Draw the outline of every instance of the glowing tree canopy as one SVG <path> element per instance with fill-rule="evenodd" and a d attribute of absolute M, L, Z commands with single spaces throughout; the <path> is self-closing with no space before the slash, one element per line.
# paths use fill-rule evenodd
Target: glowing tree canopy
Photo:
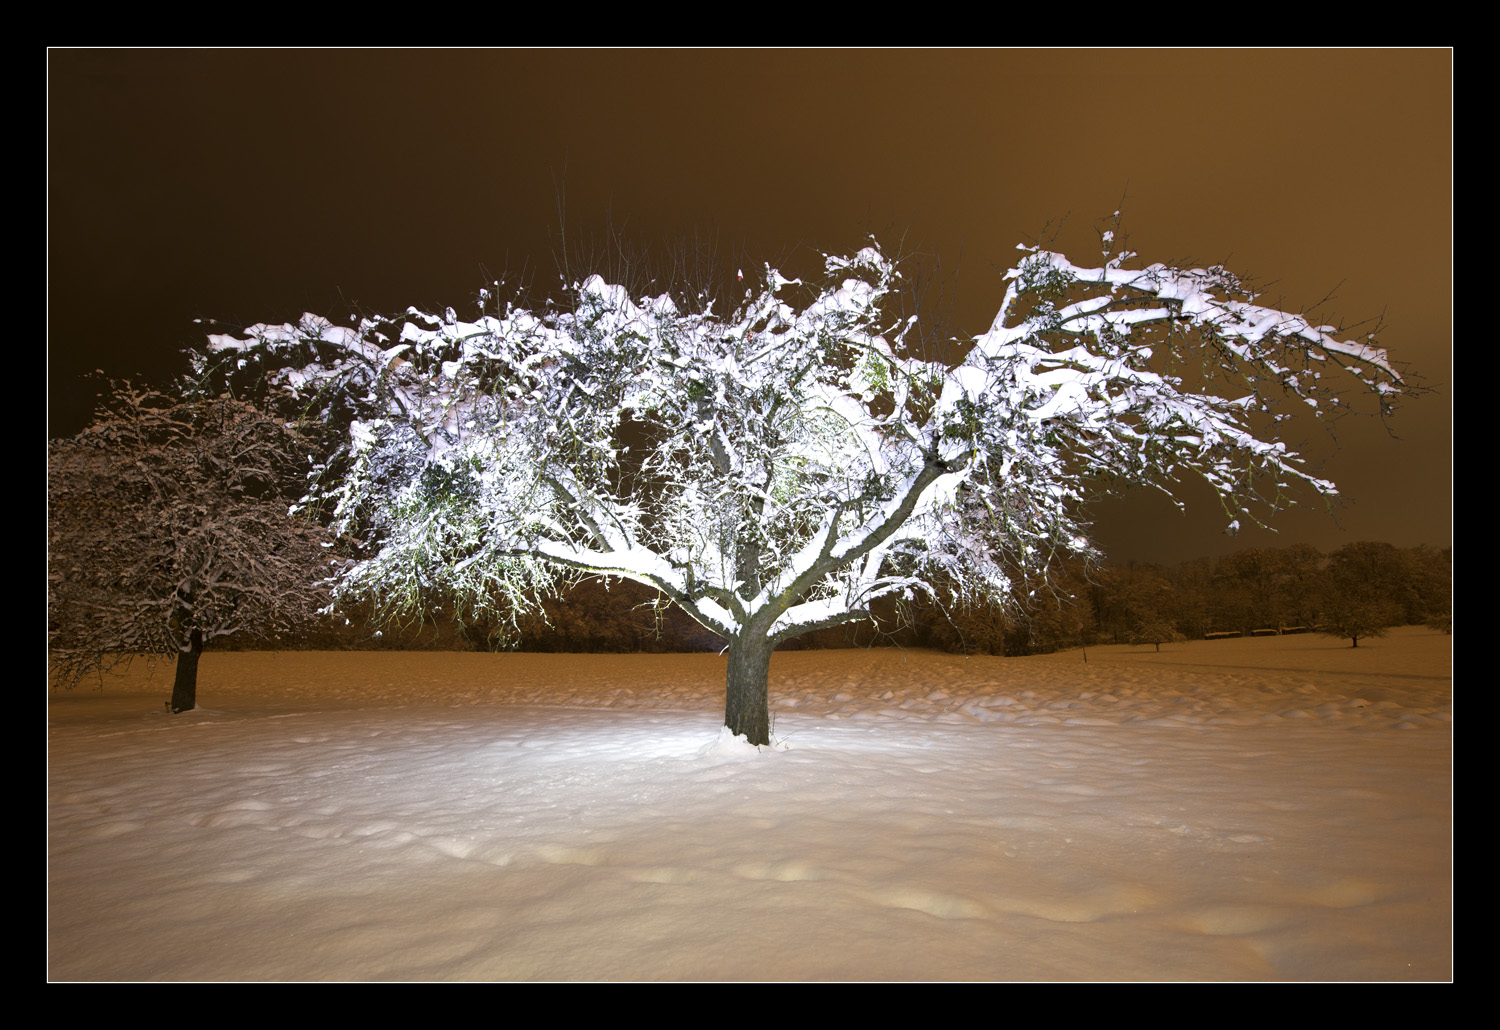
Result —
<path fill-rule="evenodd" d="M 873 245 L 850 257 L 826 257 L 826 279 L 812 286 L 765 268 L 764 285 L 731 314 L 685 310 L 668 295 L 639 299 L 595 276 L 572 286 L 570 305 L 541 311 L 507 305 L 474 321 L 416 311 L 341 328 L 317 316 L 210 338 L 210 348 L 264 368 L 324 418 L 347 425 L 347 443 L 319 478 L 313 498 L 331 508 L 336 530 L 361 538 L 368 550 L 342 572 L 338 597 L 376 601 L 391 618 L 415 615 L 433 600 L 515 612 L 568 572 L 628 578 L 652 586 L 728 643 L 727 727 L 760 745 L 770 741 L 766 678 L 773 646 L 798 634 L 868 617 L 873 602 L 943 589 L 965 597 L 1004 597 L 1010 575 L 1042 569 L 1057 550 L 1088 550 L 1084 507 L 1090 496 L 1137 484 L 1172 491 L 1197 476 L 1221 496 L 1232 523 L 1287 504 L 1293 487 L 1332 497 L 1334 485 L 1314 477 L 1278 437 L 1276 405 L 1290 400 L 1324 417 L 1340 407 L 1338 390 L 1372 391 L 1386 409 L 1401 380 L 1374 341 L 1342 341 L 1301 316 L 1257 306 L 1245 283 L 1223 269 L 1127 268 L 1128 251 L 1088 269 L 1037 247 L 1024 248 L 993 323 L 954 368 L 917 355 L 915 321 L 884 316 L 900 280 L 896 265 Z"/>

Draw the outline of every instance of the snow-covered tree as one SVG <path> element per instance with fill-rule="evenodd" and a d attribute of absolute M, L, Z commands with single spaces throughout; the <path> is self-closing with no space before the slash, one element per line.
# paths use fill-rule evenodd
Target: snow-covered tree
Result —
<path fill-rule="evenodd" d="M 320 317 L 210 337 L 209 350 L 260 366 L 305 398 L 316 415 L 348 426 L 347 443 L 319 480 L 314 497 L 331 507 L 336 529 L 361 534 L 369 551 L 344 571 L 337 594 L 378 598 L 391 616 L 410 615 L 437 594 L 469 606 L 518 610 L 567 572 L 627 578 L 650 586 L 728 643 L 726 726 L 757 744 L 769 742 L 767 674 L 774 645 L 802 633 L 866 617 L 873 602 L 927 592 L 936 583 L 975 598 L 1005 597 L 1009 577 L 1045 568 L 1053 553 L 1089 551 L 1085 504 L 1094 494 L 1144 484 L 1172 493 L 1195 476 L 1221 496 L 1231 525 L 1287 504 L 1296 488 L 1334 495 L 1277 436 L 1283 401 L 1329 416 L 1348 392 L 1371 391 L 1385 410 L 1402 381 L 1374 340 L 1346 341 L 1301 316 L 1258 306 L 1247 284 L 1222 268 L 1126 267 L 1135 256 L 1121 251 L 1088 268 L 1039 247 L 1023 247 L 993 323 L 952 366 L 923 357 L 914 320 L 888 315 L 901 284 L 897 265 L 873 245 L 850 257 L 828 257 L 819 283 L 788 280 L 770 266 L 735 311 L 630 294 L 596 276 L 572 285 L 570 303 L 540 311 L 501 303 L 473 321 L 416 311 L 341 328 Z"/>
<path fill-rule="evenodd" d="M 171 710 L 179 712 L 195 707 L 198 657 L 210 641 L 249 631 L 260 641 L 305 632 L 327 600 L 328 536 L 319 526 L 288 511 L 305 488 L 310 446 L 294 426 L 230 397 L 187 399 L 126 383 L 115 385 L 93 424 L 76 437 L 50 442 L 48 458 L 49 620 L 53 673 L 70 686 L 89 672 L 141 653 L 176 657 Z"/>

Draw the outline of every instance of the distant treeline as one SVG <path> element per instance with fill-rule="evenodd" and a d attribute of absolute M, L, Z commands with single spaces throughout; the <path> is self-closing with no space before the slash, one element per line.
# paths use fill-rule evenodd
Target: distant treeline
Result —
<path fill-rule="evenodd" d="M 1138 564 L 1054 566 L 1047 578 L 1017 579 L 1006 601 L 960 609 L 929 598 L 875 611 L 873 621 L 808 634 L 783 644 L 783 649 L 813 649 L 895 644 L 969 653 L 1024 655 L 1094 644 L 1161 644 L 1169 641 L 1262 633 L 1323 631 L 1362 637 L 1388 626 L 1425 624 L 1451 633 L 1451 549 L 1399 548 L 1383 543 L 1362 541 L 1326 554 L 1309 545 L 1248 549 L 1216 559 L 1202 558 L 1172 566 Z M 515 649 L 537 652 L 669 652 L 719 650 L 723 643 L 647 588 L 632 582 L 588 579 L 546 604 L 546 614 L 522 625 Z M 376 626 L 356 613 L 309 629 L 290 645 L 304 648 L 484 650 L 501 637 L 484 622 L 457 622 L 436 606 L 427 621 L 402 627 Z M 267 645 L 247 635 L 228 646 L 250 649 Z"/>

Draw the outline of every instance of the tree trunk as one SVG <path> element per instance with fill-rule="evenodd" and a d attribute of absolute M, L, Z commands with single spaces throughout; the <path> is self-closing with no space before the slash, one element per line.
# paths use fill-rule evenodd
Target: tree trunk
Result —
<path fill-rule="evenodd" d="M 189 650 L 179 651 L 176 662 L 174 685 L 170 706 L 172 714 L 192 710 L 196 703 L 196 683 L 198 663 L 203 647 L 202 632 L 196 629 L 191 632 Z"/>
<path fill-rule="evenodd" d="M 768 676 L 773 645 L 762 635 L 754 634 L 733 639 L 729 645 L 726 699 L 725 724 L 734 734 L 746 736 L 750 744 L 770 745 L 769 725 Z"/>

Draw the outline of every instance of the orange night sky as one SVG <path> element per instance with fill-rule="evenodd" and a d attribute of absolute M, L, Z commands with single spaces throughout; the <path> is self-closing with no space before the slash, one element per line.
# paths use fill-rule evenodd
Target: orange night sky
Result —
<path fill-rule="evenodd" d="M 352 309 L 468 306 L 481 285 L 508 270 L 553 268 L 548 234 L 557 231 L 556 182 L 565 174 L 569 223 L 597 233 L 608 219 L 643 243 L 713 231 L 725 248 L 768 260 L 799 245 L 845 251 L 873 231 L 887 247 L 938 257 L 958 278 L 952 320 L 962 332 L 987 329 L 1016 245 L 1063 223 L 1057 246 L 1081 262 L 1097 252 L 1093 224 L 1123 205 L 1131 245 L 1145 261 L 1221 262 L 1268 283 L 1262 302 L 1299 309 L 1335 293 L 1324 320 L 1385 319 L 1380 344 L 1432 389 L 1403 406 L 1388 435 L 1376 419 L 1340 423 L 1337 445 L 1315 428 L 1305 449 L 1346 492 L 1339 525 L 1316 509 L 1278 518 L 1279 534 L 1250 530 L 1231 540 L 1214 498 L 1189 491 L 1190 517 L 1144 494 L 1096 508 L 1097 538 L 1113 560 L 1176 561 L 1248 547 L 1382 540 L 1401 546 L 1451 544 L 1453 53 L 1443 50 L 534 51 L 219 51 L 51 50 L 48 55 L 48 290 L 49 434 L 77 432 L 93 401 L 87 371 L 166 377 L 181 368 L 180 350 L 202 338 L 197 316 L 237 323 L 290 320 L 309 310 L 340 320 Z"/>

